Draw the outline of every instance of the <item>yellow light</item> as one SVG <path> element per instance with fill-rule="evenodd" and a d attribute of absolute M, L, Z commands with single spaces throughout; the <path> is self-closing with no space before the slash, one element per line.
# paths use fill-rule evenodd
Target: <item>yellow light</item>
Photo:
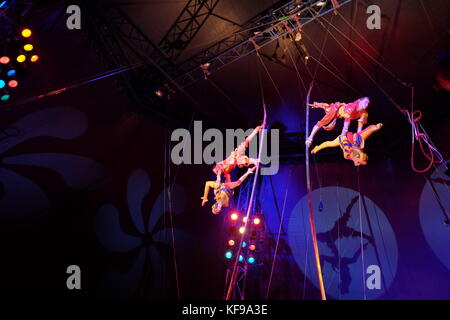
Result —
<path fill-rule="evenodd" d="M 326 2 L 324 1 L 320 1 L 316 3 L 317 4 L 315 5 L 320 7 L 326 5 Z"/>
<path fill-rule="evenodd" d="M 235 221 L 236 220 L 238 219 L 238 214 L 237 213 L 233 213 L 232 215 L 231 213 L 231 220 Z"/>
<path fill-rule="evenodd" d="M 257 225 L 261 224 L 259 223 L 261 222 L 259 218 L 255 218 L 254 220 L 254 224 Z"/>
<path fill-rule="evenodd" d="M 235 241 L 231 239 L 228 241 L 229 246 L 234 246 L 235 245 Z"/>
<path fill-rule="evenodd" d="M 26 60 L 26 56 L 22 54 L 23 55 L 19 55 L 17 58 L 17 62 L 22 63 Z"/>
<path fill-rule="evenodd" d="M 247 221 L 247 217 L 243 217 L 243 222 L 245 223 Z"/>
<path fill-rule="evenodd" d="M 245 231 L 245 227 L 241 227 L 239 230 L 239 233 L 243 234 Z"/>
<path fill-rule="evenodd" d="M 31 36 L 32 35 L 32 31 L 31 30 L 26 28 L 27 29 L 23 29 L 21 33 L 21 35 L 25 38 L 27 38 Z"/>
<path fill-rule="evenodd" d="M 24 46 L 24 50 L 28 51 L 32 51 L 34 47 L 32 44 L 27 44 Z"/>
<path fill-rule="evenodd" d="M 34 55 L 30 58 L 31 62 L 35 62 L 39 60 L 39 56 L 38 55 Z"/>

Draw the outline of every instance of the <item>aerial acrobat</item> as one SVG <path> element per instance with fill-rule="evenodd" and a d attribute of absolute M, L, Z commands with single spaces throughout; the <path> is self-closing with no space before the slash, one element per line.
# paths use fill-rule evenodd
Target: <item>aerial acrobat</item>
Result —
<path fill-rule="evenodd" d="M 214 166 L 213 171 L 216 175 L 216 183 L 221 183 L 221 178 L 223 174 L 227 183 L 231 182 L 230 172 L 237 167 L 241 168 L 247 166 L 254 165 L 254 167 L 257 163 L 257 159 L 250 158 L 245 155 L 245 151 L 248 147 L 252 139 L 259 133 L 261 129 L 265 127 L 265 122 L 261 126 L 257 126 L 249 136 L 224 160 L 219 162 Z"/>
<path fill-rule="evenodd" d="M 308 147 L 310 147 L 313 141 L 315 135 L 322 126 L 325 130 L 330 131 L 334 129 L 338 118 L 344 118 L 344 125 L 340 136 L 346 136 L 351 120 L 358 119 L 358 127 L 357 132 L 359 133 L 367 122 L 368 114 L 366 110 L 371 100 L 367 97 L 363 97 L 353 102 L 347 104 L 338 102 L 331 104 L 314 102 L 311 106 L 313 108 L 322 108 L 326 113 L 324 117 L 314 126 L 311 133 L 305 142 Z"/>
<path fill-rule="evenodd" d="M 223 207 L 228 207 L 232 196 L 233 196 L 233 189 L 237 187 L 251 174 L 255 171 L 258 160 L 253 158 L 250 158 L 245 155 L 245 151 L 248 147 L 251 141 L 261 130 L 265 128 L 265 122 L 263 122 L 261 126 L 257 126 L 247 138 L 224 160 L 219 162 L 214 166 L 213 171 L 216 175 L 216 181 L 207 181 L 205 185 L 204 194 L 202 198 L 202 206 L 204 206 L 208 200 L 208 195 L 211 187 L 213 188 L 216 202 L 212 207 L 212 213 L 216 214 L 220 213 Z M 236 181 L 232 182 L 231 179 L 231 171 L 237 167 L 241 168 L 250 166 L 254 165 L 249 168 L 247 172 Z M 225 178 L 225 182 L 222 182 L 222 173 Z"/>
<path fill-rule="evenodd" d="M 355 166 L 365 165 L 367 164 L 368 156 L 364 152 L 365 140 L 372 134 L 382 128 L 382 123 L 375 125 L 370 125 L 365 129 L 358 133 L 347 132 L 345 135 L 341 135 L 332 141 L 327 141 L 315 147 L 310 153 L 314 154 L 325 148 L 335 147 L 340 146 L 343 152 L 343 155 L 345 159 L 353 161 Z"/>

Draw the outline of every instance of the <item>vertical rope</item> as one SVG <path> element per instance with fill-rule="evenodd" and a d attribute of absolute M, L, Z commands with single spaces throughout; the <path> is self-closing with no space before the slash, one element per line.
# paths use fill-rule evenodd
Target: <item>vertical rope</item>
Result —
<path fill-rule="evenodd" d="M 243 232 L 240 240 L 238 252 L 237 252 L 231 277 L 228 289 L 227 291 L 226 300 L 230 300 L 231 295 L 234 287 L 237 275 L 238 260 L 241 252 L 242 246 L 243 241 L 247 231 L 247 227 L 249 220 L 250 213 L 253 207 L 254 191 L 255 191 L 258 178 L 259 169 L 260 167 L 261 153 L 264 141 L 264 127 L 262 127 L 261 130 L 262 135 L 261 136 L 258 156 L 258 160 L 256 166 L 255 174 L 250 198 L 249 203 L 247 210 L 245 222 L 244 227 L 244 232 Z M 264 119 L 263 123 L 265 124 L 267 119 L 266 106 L 263 101 L 264 115 Z"/>
<path fill-rule="evenodd" d="M 318 279 L 321 295 L 321 300 L 326 300 L 326 295 L 323 280 L 322 270 L 321 266 L 315 226 L 313 210 L 312 205 L 312 196 L 310 176 L 309 155 L 309 146 L 305 145 L 306 171 L 307 184 L 308 194 L 308 198 L 309 216 L 311 233 L 316 263 L 317 273 Z M 309 90 L 307 95 L 306 102 L 306 125 L 305 140 L 309 132 L 309 106 L 310 96 L 313 86 L 313 82 L 311 82 Z"/>
<path fill-rule="evenodd" d="M 361 199 L 360 180 L 360 176 L 359 167 L 357 167 L 357 173 L 358 189 L 359 199 L 358 197 L 359 210 L 359 214 L 360 234 L 360 244 L 362 263 L 362 272 L 363 292 L 363 297 L 365 301 L 367 299 L 366 294 L 365 273 L 365 261 L 364 254 L 363 233 L 362 213 L 361 206 Z"/>

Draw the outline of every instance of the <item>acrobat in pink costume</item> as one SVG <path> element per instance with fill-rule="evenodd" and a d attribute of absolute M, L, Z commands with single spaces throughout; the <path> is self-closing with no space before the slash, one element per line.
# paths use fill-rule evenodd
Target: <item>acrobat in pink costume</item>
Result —
<path fill-rule="evenodd" d="M 305 143 L 310 147 L 313 141 L 315 135 L 322 126 L 325 130 L 330 131 L 334 129 L 337 119 L 342 118 L 344 119 L 344 125 L 340 136 L 345 136 L 348 130 L 351 120 L 355 120 L 358 119 L 358 126 L 357 133 L 361 132 L 363 125 L 367 123 L 368 114 L 366 110 L 371 100 L 367 97 L 363 97 L 351 103 L 346 104 L 338 102 L 331 104 L 314 102 L 311 108 L 322 108 L 326 113 L 324 117 L 314 126 L 312 131 Z"/>
<path fill-rule="evenodd" d="M 230 183 L 231 179 L 230 172 L 238 166 L 239 168 L 246 167 L 257 164 L 257 159 L 251 158 L 245 156 L 245 151 L 248 147 L 252 139 L 260 132 L 261 128 L 265 126 L 265 123 L 260 126 L 256 127 L 250 135 L 224 160 L 219 162 L 214 166 L 213 171 L 217 177 L 216 182 L 221 183 L 222 174 L 224 175 L 226 183 Z"/>

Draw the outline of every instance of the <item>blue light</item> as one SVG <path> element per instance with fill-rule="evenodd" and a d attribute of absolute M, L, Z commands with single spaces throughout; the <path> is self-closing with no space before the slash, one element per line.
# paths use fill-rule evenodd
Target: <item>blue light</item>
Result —
<path fill-rule="evenodd" d="M 249 263 L 251 264 L 255 262 L 255 259 L 253 257 L 249 257 L 248 260 Z"/>
<path fill-rule="evenodd" d="M 239 262 L 242 262 L 244 259 L 242 255 L 240 255 L 239 258 Z"/>
<path fill-rule="evenodd" d="M 7 76 L 10 77 L 14 76 L 16 74 L 16 70 L 12 69 L 13 70 L 9 70 L 7 73 Z"/>
<path fill-rule="evenodd" d="M 243 241 L 242 246 L 244 248 L 245 248 L 247 244 L 245 243 L 247 242 Z"/>
<path fill-rule="evenodd" d="M 3 8 L 7 3 L 7 1 L 6 0 L 0 3 L 0 8 Z"/>
<path fill-rule="evenodd" d="M 231 259 L 232 257 L 232 252 L 228 251 L 229 252 L 226 252 L 225 256 L 227 259 Z"/>
<path fill-rule="evenodd" d="M 4 80 L 0 80 L 0 89 L 4 88 L 6 85 L 5 81 Z"/>

